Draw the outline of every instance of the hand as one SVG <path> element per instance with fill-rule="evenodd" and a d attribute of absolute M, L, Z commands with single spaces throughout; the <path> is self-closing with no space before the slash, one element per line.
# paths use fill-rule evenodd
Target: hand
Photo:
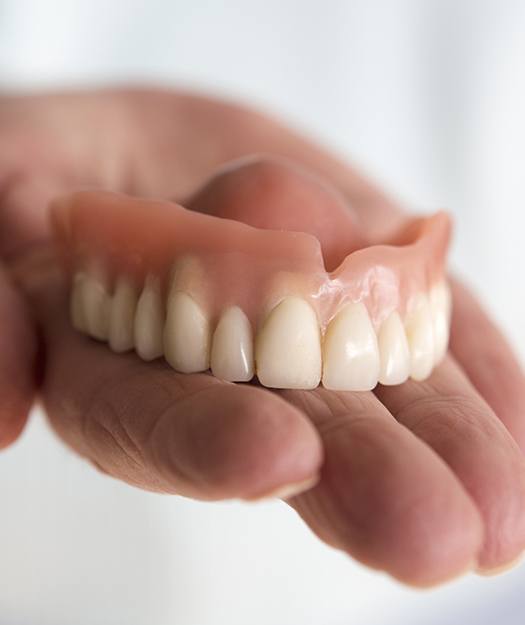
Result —
<path fill-rule="evenodd" d="M 23 429 L 34 398 L 36 382 L 36 336 L 30 314 L 21 294 L 16 290 L 6 268 L 0 261 L 0 404 L 0 450 L 13 442 Z"/>
<path fill-rule="evenodd" d="M 230 385 L 205 374 L 180 376 L 160 363 L 142 363 L 134 355 L 118 356 L 70 330 L 64 284 L 48 245 L 45 205 L 56 193 L 84 186 L 98 186 L 140 195 L 186 198 L 224 161 L 253 152 L 284 155 L 317 171 L 343 192 L 358 212 L 371 242 L 379 240 L 401 214 L 380 192 L 333 157 L 258 114 L 233 106 L 185 95 L 153 92 L 105 92 L 0 100 L 0 171 L 4 171 L 0 220 L 0 248 L 28 298 L 42 333 L 45 362 L 42 396 L 52 425 L 65 441 L 105 472 L 140 487 L 208 499 L 234 497 L 255 498 L 320 475 L 317 486 L 287 500 L 322 539 L 367 564 L 414 585 L 432 585 L 470 568 L 493 569 L 514 560 L 525 547 L 525 465 L 522 450 L 525 446 L 525 385 L 522 373 L 503 338 L 465 288 L 455 284 L 451 354 L 426 383 L 409 382 L 399 387 L 379 387 L 375 393 L 336 393 L 323 390 L 273 392 L 249 385 Z"/>

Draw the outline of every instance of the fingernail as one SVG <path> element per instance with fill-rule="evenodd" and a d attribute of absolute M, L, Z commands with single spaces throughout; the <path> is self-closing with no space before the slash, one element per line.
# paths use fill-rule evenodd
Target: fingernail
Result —
<path fill-rule="evenodd" d="M 480 568 L 476 569 L 476 574 L 487 577 L 494 576 L 504 573 L 514 568 L 522 562 L 525 553 L 522 553 L 516 558 L 507 563 L 502 565 L 498 567 L 486 569 Z"/>
<path fill-rule="evenodd" d="M 314 476 L 302 481 L 285 485 L 262 495 L 247 499 L 250 501 L 260 501 L 279 498 L 285 500 L 311 489 L 319 482 L 320 476 L 316 475 Z"/>

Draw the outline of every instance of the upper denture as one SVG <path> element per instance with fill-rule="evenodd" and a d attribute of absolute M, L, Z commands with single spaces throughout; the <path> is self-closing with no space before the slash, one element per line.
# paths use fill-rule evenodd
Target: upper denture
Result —
<path fill-rule="evenodd" d="M 330 254 L 323 233 L 279 230 L 279 213 L 270 224 L 278 227 L 270 230 L 216 215 L 195 212 L 172 202 L 138 199 L 107 192 L 78 192 L 55 203 L 53 212 L 58 238 L 73 280 L 71 309 L 74 326 L 100 340 L 108 340 L 115 352 L 134 348 L 146 361 L 163 355 L 176 370 L 189 373 L 211 369 L 217 375 L 233 381 L 249 380 L 255 372 L 263 385 L 284 388 L 314 388 L 321 378 L 328 389 L 369 390 L 378 382 L 395 385 L 410 375 L 418 380 L 427 376 L 446 351 L 451 300 L 444 282 L 446 253 L 450 234 L 450 220 L 443 211 L 431 217 L 407 220 L 387 244 L 356 248 L 355 220 L 342 211 L 337 217 L 341 232 L 348 231 L 349 251 Z M 340 260 L 337 266 L 326 268 L 327 258 Z"/>
<path fill-rule="evenodd" d="M 414 238 L 401 245 L 378 245 L 351 252 L 332 273 L 325 270 L 321 245 L 313 235 L 307 233 L 257 229 L 244 223 L 194 212 L 170 202 L 137 199 L 107 192 L 79 192 L 62 201 L 55 213 L 68 259 L 74 268 L 86 268 L 95 257 L 113 275 L 131 275 L 140 285 L 149 273 L 160 277 L 165 290 L 176 260 L 193 259 L 201 274 L 191 288 L 192 294 L 213 318 L 227 305 L 240 305 L 254 325 L 260 321 L 259 317 L 287 294 L 301 295 L 316 309 L 323 329 L 344 303 L 362 301 L 366 306 L 376 329 L 394 309 L 405 314 L 410 298 L 420 292 L 426 292 L 443 277 L 450 230 L 450 221 L 446 213 L 440 212 L 431 217 L 407 222 L 406 231 L 412 231 Z"/>

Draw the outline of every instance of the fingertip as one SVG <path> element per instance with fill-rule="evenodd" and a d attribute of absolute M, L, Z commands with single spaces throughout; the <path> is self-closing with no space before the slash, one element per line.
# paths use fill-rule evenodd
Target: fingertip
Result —
<path fill-rule="evenodd" d="M 441 585 L 476 569 L 478 554 L 482 547 L 484 538 L 484 531 L 481 518 L 475 506 L 466 495 L 459 490 L 455 493 L 450 492 L 447 498 L 429 496 L 423 499 L 417 504 L 419 511 L 410 506 L 392 521 L 392 532 L 385 532 L 386 546 L 385 553 L 390 553 L 390 562 L 385 563 L 384 570 L 398 581 L 415 588 L 426 589 Z"/>
<path fill-rule="evenodd" d="M 489 574 L 496 574 L 514 565 L 525 549 L 525 461 L 520 451 L 514 443 L 510 441 L 505 447 L 501 446 L 501 453 L 493 459 L 487 457 L 487 462 L 493 460 L 492 470 L 486 480 L 473 486 L 478 505 L 484 518 L 485 528 L 485 541 L 478 559 L 478 571 Z M 493 454 L 497 449 L 497 439 L 493 436 Z"/>
<path fill-rule="evenodd" d="M 512 570 L 518 567 L 523 562 L 525 553 L 522 552 L 519 556 L 499 566 L 492 568 L 486 568 L 478 566 L 475 571 L 477 575 L 484 577 L 488 577 L 497 576 L 503 574 Z"/>
<path fill-rule="evenodd" d="M 275 394 L 252 386 L 215 384 L 174 405 L 158 424 L 152 443 L 159 469 L 167 476 L 184 476 L 185 494 L 202 499 L 240 498 L 250 500 L 265 498 L 282 489 L 296 489 L 317 478 L 322 460 L 322 446 L 315 428 L 300 411 Z"/>
<path fill-rule="evenodd" d="M 318 483 L 320 479 L 320 474 L 316 473 L 311 477 L 296 483 L 291 483 L 278 488 L 277 489 L 251 499 L 251 500 L 255 501 L 271 499 L 281 499 L 285 501 L 289 500 L 314 488 Z"/>
<path fill-rule="evenodd" d="M 434 575 L 430 576 L 426 575 L 421 578 L 409 576 L 405 578 L 401 577 L 392 576 L 396 581 L 414 590 L 425 591 L 431 590 L 452 582 L 475 571 L 476 567 L 476 561 L 475 559 L 468 562 L 466 566 L 439 576 Z"/>
<path fill-rule="evenodd" d="M 0 410 L 0 451 L 10 446 L 18 439 L 24 428 L 27 421 L 30 405 L 29 403 L 25 403 L 17 407 L 9 406 L 7 410 L 3 406 Z"/>
<path fill-rule="evenodd" d="M 466 515 L 464 519 L 455 519 L 453 514 L 442 523 L 434 538 L 422 534 L 422 540 L 418 541 L 418 550 L 417 557 L 398 564 L 395 569 L 388 571 L 397 581 L 417 589 L 430 589 L 450 582 L 475 570 L 477 565 L 477 556 L 483 541 L 483 528 L 479 515 Z"/>

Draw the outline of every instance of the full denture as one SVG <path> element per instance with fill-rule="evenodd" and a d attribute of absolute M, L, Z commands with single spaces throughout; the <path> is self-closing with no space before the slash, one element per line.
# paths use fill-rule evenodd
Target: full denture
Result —
<path fill-rule="evenodd" d="M 210 369 L 214 375 L 229 381 L 249 381 L 255 374 L 263 385 L 275 388 L 315 388 L 320 383 L 333 390 L 370 390 L 378 384 L 400 384 L 410 377 L 420 381 L 428 376 L 447 350 L 450 316 L 450 295 L 445 279 L 445 260 L 450 234 L 450 220 L 444 212 L 407 221 L 390 243 L 351 250 L 335 268 L 327 271 L 320 241 L 311 233 L 261 229 L 231 219 L 195 212 L 170 202 L 137 199 L 107 192 L 79 192 L 55 202 L 54 213 L 57 233 L 71 280 L 71 315 L 74 328 L 108 344 L 116 353 L 134 349 L 143 360 L 151 360 L 163 356 L 175 370 L 189 374 Z"/>

